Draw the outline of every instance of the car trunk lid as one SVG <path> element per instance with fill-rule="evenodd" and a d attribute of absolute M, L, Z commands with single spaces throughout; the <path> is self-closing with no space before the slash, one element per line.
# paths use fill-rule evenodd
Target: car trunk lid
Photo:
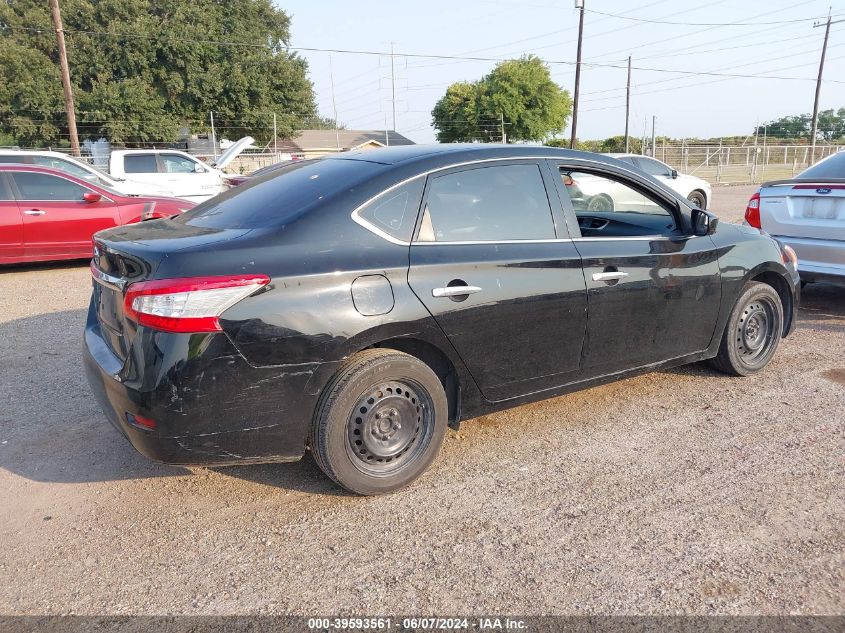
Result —
<path fill-rule="evenodd" d="M 762 229 L 771 235 L 826 240 L 845 240 L 845 184 L 817 182 L 803 183 L 773 183 L 762 186 L 760 193 L 760 214 Z"/>
<path fill-rule="evenodd" d="M 221 229 L 193 226 L 168 220 L 158 220 L 123 226 L 98 233 L 94 238 L 94 256 L 91 263 L 93 282 L 92 302 L 96 313 L 102 336 L 113 353 L 124 361 L 137 329 L 135 323 L 126 317 L 124 309 L 124 299 L 127 287 L 137 282 L 156 278 L 156 272 L 165 259 L 179 258 L 181 253 L 196 247 L 206 247 L 216 242 L 232 240 L 249 232 L 243 229 Z"/>

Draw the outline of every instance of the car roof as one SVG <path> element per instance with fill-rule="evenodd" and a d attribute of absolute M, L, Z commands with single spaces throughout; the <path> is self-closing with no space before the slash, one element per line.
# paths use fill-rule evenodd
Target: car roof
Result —
<path fill-rule="evenodd" d="M 189 156 L 191 155 L 183 150 L 172 148 L 146 149 L 130 149 L 126 149 L 112 150 L 111 154 L 125 154 L 129 153 L 134 154 L 153 154 L 165 152 L 185 154 Z"/>
<path fill-rule="evenodd" d="M 477 143 L 463 144 L 459 143 L 449 144 L 410 145 L 344 152 L 325 157 L 328 160 L 357 160 L 389 165 L 395 165 L 422 162 L 457 163 L 489 159 L 526 158 L 557 159 L 582 158 L 607 160 L 607 156 L 590 152 L 537 145 L 518 144 L 512 145 Z"/>

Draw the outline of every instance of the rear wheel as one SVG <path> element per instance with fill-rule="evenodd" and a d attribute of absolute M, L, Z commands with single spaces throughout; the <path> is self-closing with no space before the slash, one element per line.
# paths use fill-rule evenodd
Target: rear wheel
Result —
<path fill-rule="evenodd" d="M 739 376 L 748 376 L 761 371 L 770 361 L 778 347 L 783 329 L 783 308 L 777 292 L 767 284 L 753 282 L 748 284 L 737 301 L 727 323 L 718 354 L 712 361 L 715 367 L 723 372 Z"/>
<path fill-rule="evenodd" d="M 312 428 L 310 446 L 320 468 L 333 480 L 350 491 L 364 495 L 372 495 L 391 492 L 408 484 L 424 472 L 433 460 L 441 446 L 447 425 L 448 403 L 442 383 L 429 366 L 413 356 L 389 349 L 372 349 L 356 354 L 340 370 L 325 389 L 317 409 Z"/>
<path fill-rule="evenodd" d="M 701 209 L 705 209 L 706 201 L 705 194 L 697 190 L 690 193 L 687 199 L 697 207 Z"/>

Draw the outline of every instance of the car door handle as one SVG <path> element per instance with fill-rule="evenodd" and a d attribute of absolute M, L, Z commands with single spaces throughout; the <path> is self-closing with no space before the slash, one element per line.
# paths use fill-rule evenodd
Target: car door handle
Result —
<path fill-rule="evenodd" d="M 616 281 L 628 276 L 629 273 L 620 271 L 607 271 L 609 272 L 594 273 L 591 278 L 595 281 Z"/>
<path fill-rule="evenodd" d="M 38 216 L 45 215 L 46 211 L 41 210 L 37 209 L 29 209 L 31 210 L 26 210 L 23 212 L 25 215 L 32 216 Z"/>
<path fill-rule="evenodd" d="M 432 289 L 432 296 L 436 298 L 445 297 L 451 297 L 468 295 L 480 292 L 483 288 L 476 286 L 471 286 L 466 285 L 462 286 L 451 286 Z"/>

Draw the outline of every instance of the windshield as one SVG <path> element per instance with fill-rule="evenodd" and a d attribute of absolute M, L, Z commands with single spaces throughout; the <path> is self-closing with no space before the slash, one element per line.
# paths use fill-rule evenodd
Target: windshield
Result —
<path fill-rule="evenodd" d="M 294 219 L 318 202 L 359 184 L 382 169 L 383 165 L 357 160 L 341 160 L 329 159 L 293 163 L 215 197 L 180 216 L 176 221 L 196 226 L 231 229 L 260 228 L 284 224 Z"/>
<path fill-rule="evenodd" d="M 817 163 L 800 174 L 797 178 L 807 179 L 845 178 L 845 152 L 840 152 Z"/>

